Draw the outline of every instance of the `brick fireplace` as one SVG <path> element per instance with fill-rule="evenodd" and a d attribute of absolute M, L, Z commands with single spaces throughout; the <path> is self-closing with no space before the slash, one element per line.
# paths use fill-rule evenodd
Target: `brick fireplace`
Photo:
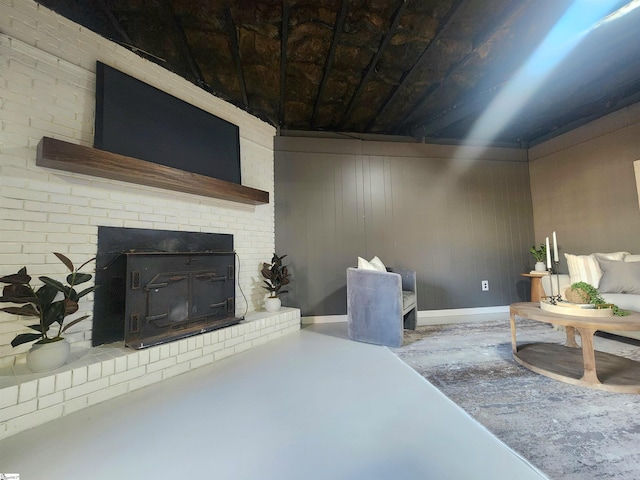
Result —
<path fill-rule="evenodd" d="M 24 356 L 29 344 L 13 349 L 9 344 L 17 333 L 24 331 L 24 323 L 0 311 L 0 369 L 0 435 L 5 436 L 73 411 L 269 341 L 299 328 L 299 311 L 289 308 L 272 317 L 261 311 L 264 292 L 260 287 L 259 265 L 270 259 L 275 249 L 274 214 L 273 141 L 276 131 L 272 126 L 210 94 L 174 74 L 124 48 L 77 25 L 30 0 L 15 2 L 0 2 L 0 65 L 5 88 L 3 93 L 0 156 L 0 258 L 4 274 L 13 273 L 26 264 L 34 277 L 45 275 L 55 277 L 65 273 L 52 252 L 61 252 L 79 264 L 97 254 L 99 226 L 233 235 L 237 259 L 235 281 L 245 294 L 244 298 L 237 290 L 234 302 L 236 318 L 248 312 L 241 324 L 137 351 L 112 343 L 92 348 L 92 320 L 86 320 L 74 326 L 68 336 L 77 359 L 64 370 L 35 377 L 24 372 Z M 97 59 L 151 85 L 239 126 L 242 184 L 269 193 L 269 204 L 252 205 L 191 193 L 36 166 L 37 147 L 44 136 L 87 147 L 93 147 L 95 95 L 95 71 Z M 93 297 L 81 302 L 79 314 L 93 314 Z"/>
<path fill-rule="evenodd" d="M 97 254 L 99 227 L 130 228 L 233 235 L 238 261 L 236 282 L 246 296 L 246 301 L 237 290 L 235 301 L 236 317 L 261 308 L 264 291 L 259 288 L 259 264 L 270 259 L 275 249 L 273 186 L 273 127 L 211 95 L 196 86 L 123 48 L 77 25 L 30 0 L 0 4 L 0 58 L 6 90 L 1 105 L 3 142 L 0 146 L 0 257 L 4 274 L 12 273 L 26 265 L 33 276 L 46 275 L 56 277 L 65 272 L 52 252 L 62 252 L 78 265 Z M 243 184 L 269 193 L 269 204 L 253 205 L 42 167 L 36 165 L 37 147 L 44 137 L 52 137 L 73 144 L 92 147 L 95 100 L 95 69 L 97 60 L 116 66 L 121 70 L 198 107 L 237 125 L 239 129 L 242 178 Z M 0 312 L 0 368 L 22 362 L 28 345 L 13 348 L 9 344 L 16 334 L 24 330 L 24 325 L 14 317 Z M 92 342 L 92 320 L 85 320 L 72 328 L 67 338 L 77 347 L 90 347 Z M 93 299 L 88 297 L 80 305 L 81 313 L 93 315 Z"/>

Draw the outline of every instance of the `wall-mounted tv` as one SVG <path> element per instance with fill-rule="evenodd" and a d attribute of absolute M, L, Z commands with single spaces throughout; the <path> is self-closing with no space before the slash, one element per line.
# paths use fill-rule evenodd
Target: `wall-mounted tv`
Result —
<path fill-rule="evenodd" d="M 239 130 L 237 126 L 100 62 L 97 62 L 95 135 L 94 147 L 100 149 L 231 182 L 241 184 Z"/>

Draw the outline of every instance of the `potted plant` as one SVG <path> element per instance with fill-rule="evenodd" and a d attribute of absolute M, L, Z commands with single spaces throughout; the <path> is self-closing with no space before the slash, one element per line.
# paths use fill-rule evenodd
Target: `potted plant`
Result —
<path fill-rule="evenodd" d="M 630 312 L 621 309 L 616 305 L 608 303 L 603 299 L 599 291 L 595 287 L 588 283 L 584 282 L 575 282 L 565 292 L 565 296 L 570 303 L 592 304 L 599 308 L 611 308 L 614 315 L 619 316 L 627 316 Z"/>
<path fill-rule="evenodd" d="M 286 266 L 282 265 L 282 260 L 288 255 L 279 256 L 274 253 L 270 264 L 264 262 L 260 273 L 265 278 L 263 288 L 270 292 L 270 296 L 265 299 L 265 310 L 272 312 L 279 310 L 281 303 L 279 295 L 288 292 L 281 288 L 290 283 L 290 275 Z"/>
<path fill-rule="evenodd" d="M 89 260 L 76 269 L 71 261 L 65 256 L 59 253 L 53 253 L 70 271 L 66 278 L 66 284 L 45 276 L 38 277 L 43 285 L 36 289 L 31 285 L 32 277 L 28 275 L 26 267 L 21 268 L 17 273 L 0 278 L 0 282 L 5 284 L 0 302 L 17 304 L 18 306 L 3 307 L 0 310 L 15 315 L 38 318 L 38 323 L 27 326 L 38 333 L 20 333 L 10 342 L 13 347 L 29 342 L 36 341 L 27 354 L 27 364 L 32 371 L 39 372 L 57 368 L 67 361 L 70 350 L 69 344 L 61 335 L 71 327 L 89 316 L 84 315 L 64 325 L 65 317 L 78 312 L 78 301 L 97 287 L 92 286 L 78 292 L 75 287 L 91 280 L 93 275 L 79 271 L 94 259 Z M 58 323 L 58 328 L 50 330 L 54 323 Z"/>
<path fill-rule="evenodd" d="M 546 271 L 545 263 L 544 262 L 546 255 L 546 245 L 543 243 L 541 243 L 539 248 L 536 248 L 536 244 L 532 246 L 529 251 L 536 261 L 534 268 L 535 271 Z"/>

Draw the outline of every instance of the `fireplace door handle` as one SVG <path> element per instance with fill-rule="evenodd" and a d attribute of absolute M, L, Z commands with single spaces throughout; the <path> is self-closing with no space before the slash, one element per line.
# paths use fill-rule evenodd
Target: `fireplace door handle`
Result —
<path fill-rule="evenodd" d="M 144 318 L 148 321 L 154 321 L 166 318 L 168 317 L 168 314 L 164 313 L 165 314 L 162 314 L 147 316 Z"/>
<path fill-rule="evenodd" d="M 210 304 L 209 307 L 212 308 L 217 308 L 225 306 L 227 302 L 226 301 L 222 301 L 222 302 L 214 304 Z"/>
<path fill-rule="evenodd" d="M 173 276 L 169 278 L 167 282 L 153 283 L 148 284 L 146 287 L 147 290 L 154 289 L 163 288 L 169 286 L 170 283 L 174 283 L 187 279 L 187 276 Z"/>
<path fill-rule="evenodd" d="M 196 275 L 195 279 L 200 280 L 208 280 L 212 282 L 220 282 L 220 281 L 224 282 L 226 279 L 225 277 L 221 277 L 216 274 L 217 273 L 209 272 L 211 273 L 207 273 Z"/>
<path fill-rule="evenodd" d="M 178 282 L 187 279 L 187 276 L 183 275 L 177 275 L 169 277 L 169 282 Z"/>

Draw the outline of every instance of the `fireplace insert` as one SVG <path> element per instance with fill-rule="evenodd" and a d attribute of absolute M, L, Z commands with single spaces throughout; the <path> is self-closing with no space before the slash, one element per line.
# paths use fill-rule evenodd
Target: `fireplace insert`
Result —
<path fill-rule="evenodd" d="M 230 325 L 239 322 L 235 315 L 234 281 L 235 277 L 234 258 L 233 253 L 193 252 L 178 253 L 126 253 L 127 272 L 126 280 L 125 323 L 124 336 L 125 344 L 133 348 L 142 348 L 186 336 Z"/>
<path fill-rule="evenodd" d="M 100 226 L 98 230 L 98 252 L 96 260 L 96 284 L 99 288 L 95 291 L 92 342 L 94 346 L 122 340 L 130 347 L 139 349 L 235 324 L 243 319 L 235 317 L 235 258 L 232 235 L 194 232 L 184 232 Z"/>

